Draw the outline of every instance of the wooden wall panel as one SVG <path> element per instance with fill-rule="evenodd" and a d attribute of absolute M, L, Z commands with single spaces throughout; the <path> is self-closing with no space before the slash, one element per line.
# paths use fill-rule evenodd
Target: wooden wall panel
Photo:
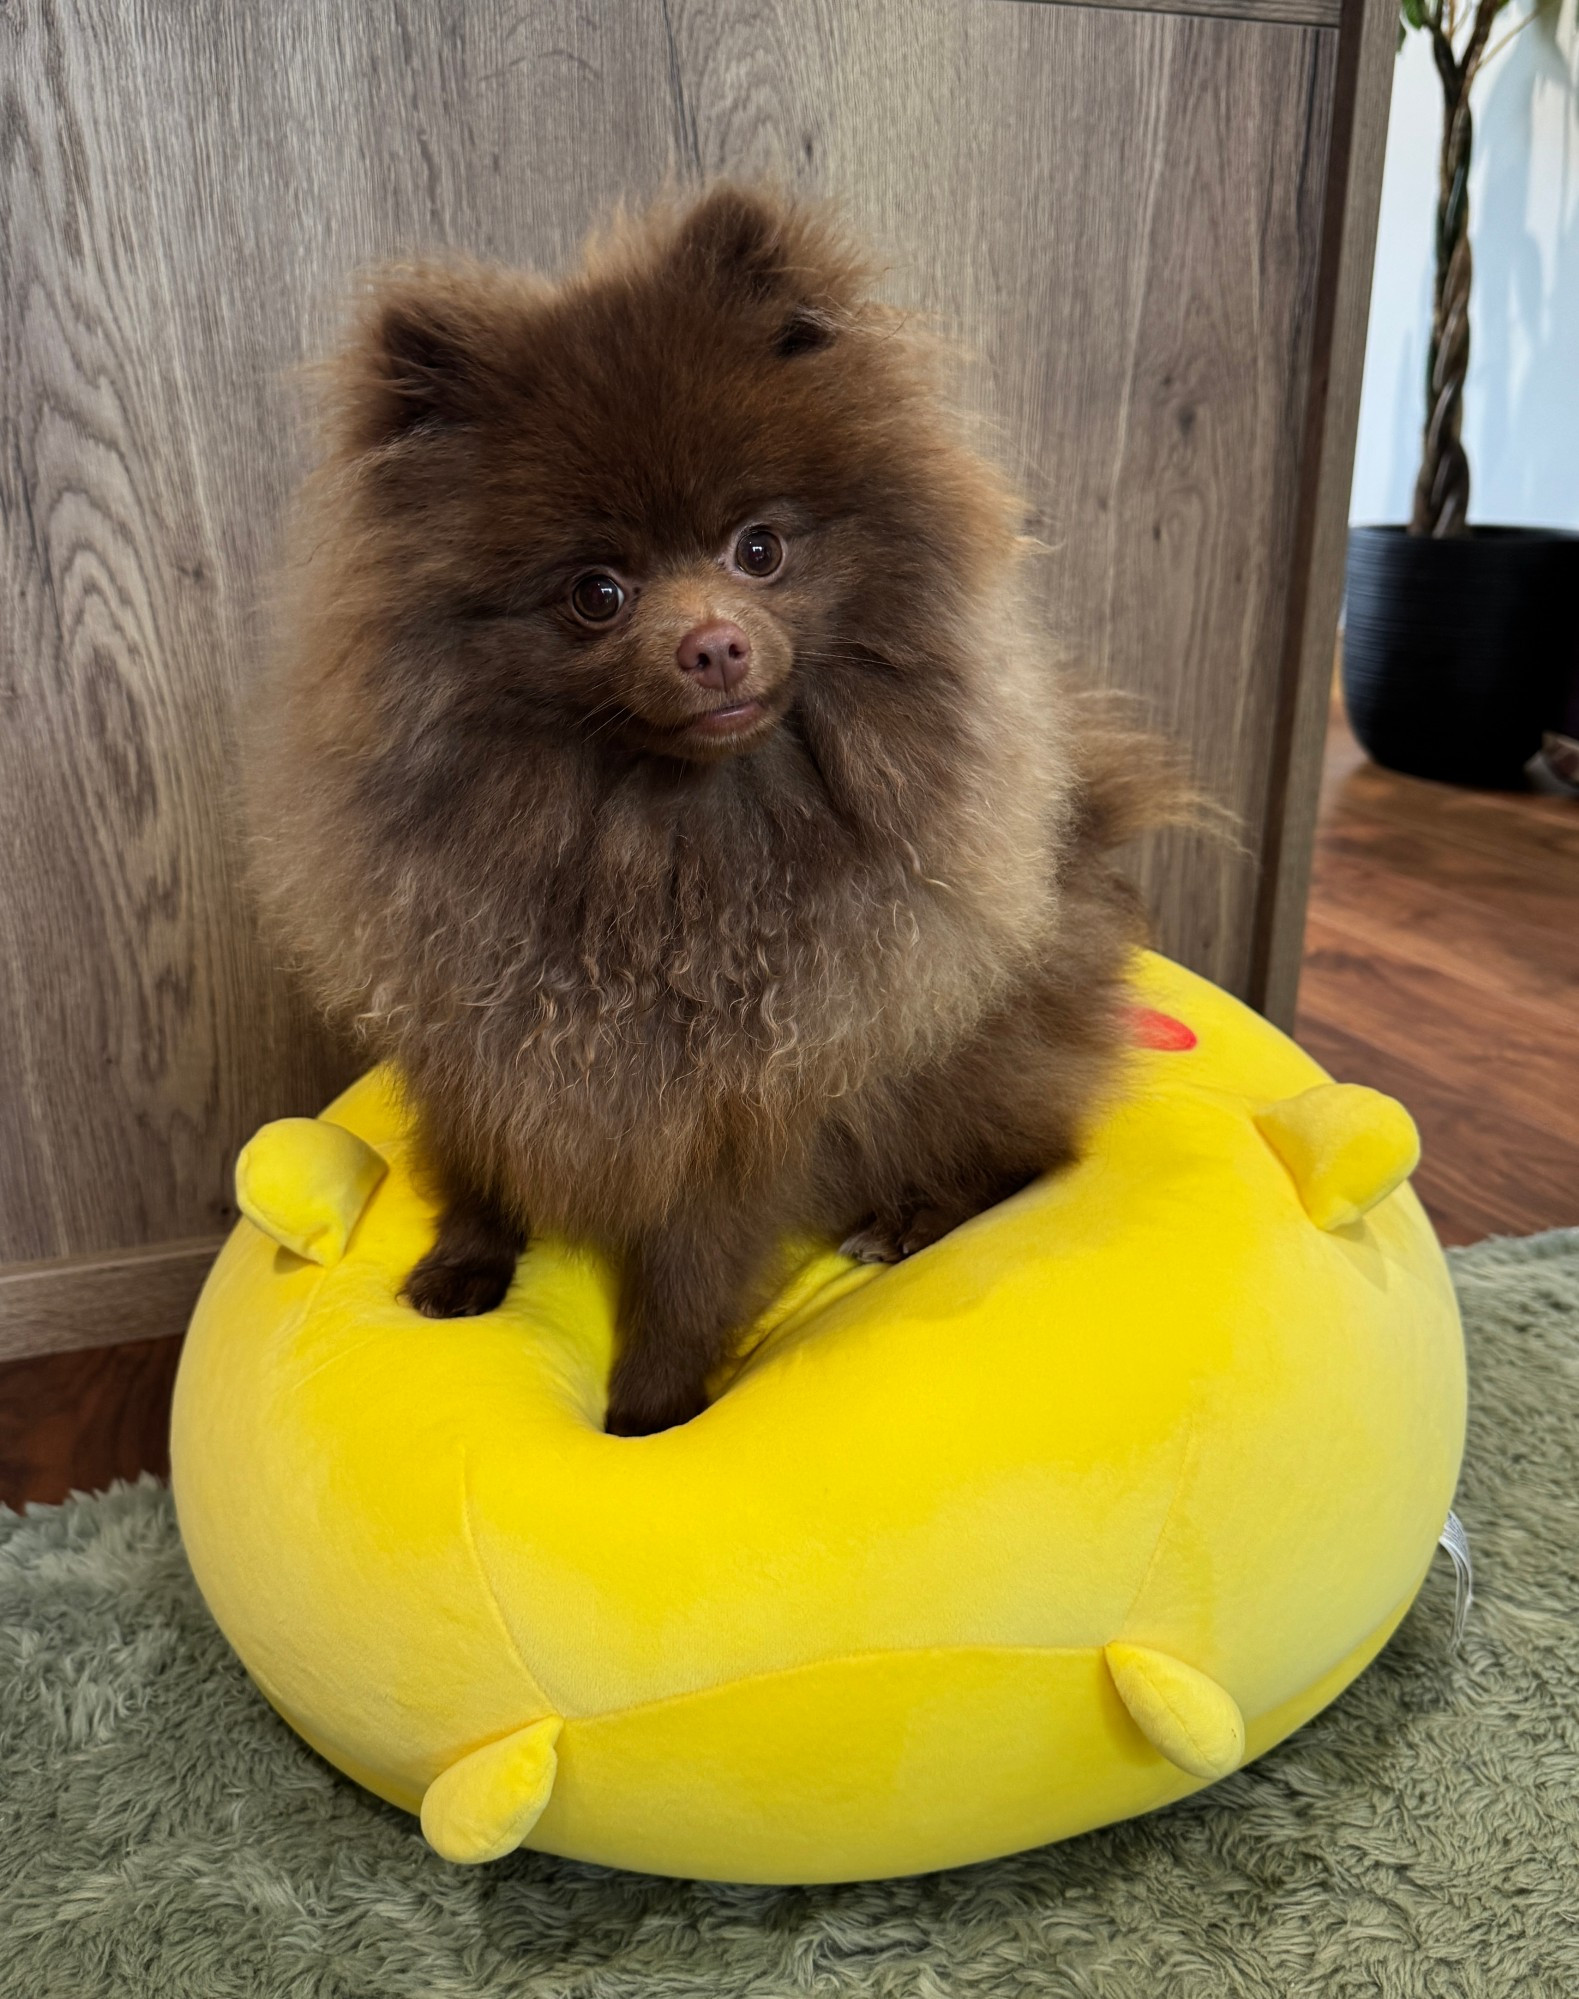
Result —
<path fill-rule="evenodd" d="M 1312 780 L 1326 737 L 1334 636 L 1342 593 L 1348 515 L 1397 31 L 1391 0 L 1345 0 L 1334 101 L 1332 160 L 1318 273 L 1314 365 L 1306 405 L 1300 503 L 1290 567 L 1279 720 L 1270 749 L 1262 851 L 1262 885 L 1250 961 L 1250 987 L 1263 1010 L 1288 1031 L 1294 1026 L 1317 815 L 1318 787 Z"/>
<path fill-rule="evenodd" d="M 767 9 L 677 0 L 671 7 L 692 164 L 702 175 L 740 167 L 846 191 L 853 212 L 891 252 L 890 291 L 929 313 L 959 346 L 965 398 L 1028 492 L 1049 635 L 1084 671 L 1145 696 L 1151 718 L 1190 746 L 1203 784 L 1242 819 L 1244 850 L 1179 837 L 1159 844 L 1143 868 L 1164 946 L 1231 988 L 1248 994 L 1266 781 L 1294 524 L 1336 38 L 1325 31 L 1076 7 L 997 5 L 911 7 L 900 36 L 892 9 L 776 4 Z"/>
<path fill-rule="evenodd" d="M 162 1336 L 185 1326 L 224 1236 L 211 1235 L 65 1258 L 0 1266 L 0 1366 L 8 1359 Z"/>
<path fill-rule="evenodd" d="M 629 185 L 650 185 L 668 160 L 661 118 L 643 140 L 639 109 L 658 94 L 602 91 L 570 43 L 583 32 L 572 9 L 537 13 L 524 39 L 505 7 L 398 9 L 88 4 L 0 14 L 7 146 L 0 243 L 0 382 L 6 450 L 0 458 L 0 593 L 7 717 L 0 753 L 0 842 L 10 859 L 0 905 L 0 1264 L 205 1234 L 232 1218 L 228 1170 L 238 1142 L 267 1116 L 316 1107 L 346 1073 L 346 1060 L 304 1014 L 258 942 L 239 893 L 228 779 L 233 698 L 259 643 L 260 590 L 286 494 L 301 464 L 294 367 L 324 344 L 354 266 L 421 245 L 463 244 L 489 254 L 567 257 L 588 217 Z M 657 10 L 629 10 L 618 73 L 661 73 L 663 42 Z"/>
<path fill-rule="evenodd" d="M 1113 7 L 1126 11 L 1153 11 L 1172 14 L 1193 14 L 1207 17 L 1312 26 L 1338 27 L 1344 0 L 1036 0 L 1036 4 L 1078 4 Z"/>
<path fill-rule="evenodd" d="M 232 6 L 213 0 L 19 0 L 0 19 L 0 577 L 0 842 L 0 1265 L 70 1259 L 70 1282 L 107 1301 L 92 1259 L 211 1236 L 228 1222 L 233 1151 L 264 1117 L 315 1107 L 347 1070 L 258 941 L 241 896 L 228 809 L 233 703 L 261 643 L 263 588 L 283 502 L 303 462 L 295 366 L 329 339 L 350 271 L 373 257 L 448 246 L 555 267 L 612 201 L 726 170 L 835 193 L 892 254 L 888 285 L 956 339 L 963 395 L 1026 485 L 1051 635 L 1099 679 L 1135 689 L 1196 754 L 1203 779 L 1243 816 L 1245 851 L 1164 844 L 1145 863 L 1167 946 L 1234 988 L 1251 991 L 1287 623 L 1338 46 L 1324 0 L 1168 12 L 978 0 L 630 0 L 591 9 L 566 0 Z M 128 1311 L 117 1336 L 146 1337 L 146 1315 Z M 113 1306 L 84 1337 L 117 1337 Z"/>

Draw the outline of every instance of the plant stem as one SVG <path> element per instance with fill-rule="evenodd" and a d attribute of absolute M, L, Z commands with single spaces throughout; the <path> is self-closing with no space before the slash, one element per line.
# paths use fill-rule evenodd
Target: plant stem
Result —
<path fill-rule="evenodd" d="M 1479 0 L 1463 57 L 1458 59 L 1440 15 L 1425 22 L 1444 96 L 1444 122 L 1440 158 L 1432 330 L 1427 363 L 1427 409 L 1421 463 L 1410 526 L 1411 533 L 1440 537 L 1466 533 L 1471 471 L 1461 438 L 1463 396 L 1470 354 L 1470 305 L 1473 269 L 1469 232 L 1469 174 L 1474 140 L 1470 96 L 1494 21 L 1508 0 Z"/>

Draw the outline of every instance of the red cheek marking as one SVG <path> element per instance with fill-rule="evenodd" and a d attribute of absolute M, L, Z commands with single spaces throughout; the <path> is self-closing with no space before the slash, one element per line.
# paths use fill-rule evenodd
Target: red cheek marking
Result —
<path fill-rule="evenodd" d="M 1128 1010 L 1129 1021 L 1137 1044 L 1148 1049 L 1175 1052 L 1187 1051 L 1197 1046 L 1198 1036 L 1189 1026 L 1175 1018 L 1148 1007 L 1133 1007 Z"/>

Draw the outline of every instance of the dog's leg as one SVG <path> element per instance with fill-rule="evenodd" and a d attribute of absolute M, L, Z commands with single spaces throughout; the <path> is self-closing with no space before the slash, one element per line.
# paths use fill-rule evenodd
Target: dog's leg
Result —
<path fill-rule="evenodd" d="M 752 1310 L 754 1284 L 767 1260 L 772 1233 L 738 1215 L 721 1215 L 714 1210 L 637 1241 L 627 1251 L 620 1315 L 620 1343 L 610 1385 L 606 1429 L 613 1435 L 644 1435 L 684 1423 L 706 1407 L 706 1379 L 728 1351 L 731 1336 Z"/>
<path fill-rule="evenodd" d="M 441 1176 L 441 1212 L 436 1241 L 407 1278 L 404 1294 L 417 1311 L 430 1318 L 443 1319 L 473 1316 L 491 1311 L 500 1304 L 508 1291 L 527 1233 L 488 1195 L 450 1174 Z"/>
<path fill-rule="evenodd" d="M 1041 1042 L 1035 1021 L 1009 1021 L 890 1100 L 869 1126 L 854 1160 L 834 1161 L 825 1181 L 825 1201 L 837 1190 L 841 1206 L 825 1208 L 830 1230 L 846 1229 L 842 1251 L 866 1263 L 897 1263 L 925 1249 L 968 1220 L 1008 1198 L 1042 1174 L 1057 1172 L 1079 1156 L 1078 1117 L 1091 1090 L 1078 1065 Z"/>

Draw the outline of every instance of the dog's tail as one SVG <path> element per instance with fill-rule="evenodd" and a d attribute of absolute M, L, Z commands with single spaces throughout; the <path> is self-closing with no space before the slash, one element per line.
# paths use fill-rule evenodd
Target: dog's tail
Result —
<path fill-rule="evenodd" d="M 1077 695 L 1074 705 L 1075 728 L 1071 834 L 1075 848 L 1102 855 L 1149 832 L 1172 826 L 1227 832 L 1230 816 L 1208 799 L 1193 780 L 1185 756 L 1164 739 L 1136 724 L 1134 703 L 1121 696 L 1098 692 Z"/>

